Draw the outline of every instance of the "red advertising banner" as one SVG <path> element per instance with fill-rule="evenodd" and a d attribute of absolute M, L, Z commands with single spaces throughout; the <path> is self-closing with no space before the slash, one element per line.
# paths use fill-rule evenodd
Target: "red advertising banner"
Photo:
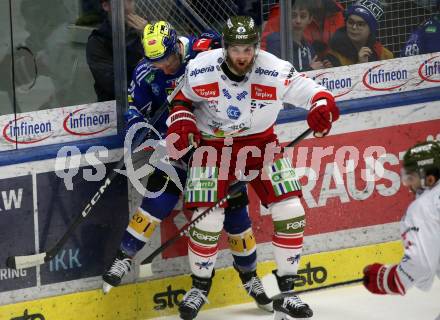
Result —
<path fill-rule="evenodd" d="M 306 210 L 306 236 L 389 223 L 399 221 L 413 195 L 405 188 L 401 187 L 399 155 L 418 141 L 425 141 L 429 136 L 434 137 L 440 133 L 440 119 L 422 122 L 327 136 L 323 139 L 306 139 L 293 150 L 292 162 L 296 167 L 303 186 L 303 204 Z M 271 242 L 273 229 L 270 215 L 266 211 L 261 209 L 259 200 L 254 191 L 249 189 L 249 210 L 257 243 Z M 165 220 L 161 225 L 161 235 L 163 243 L 178 230 L 173 219 L 179 212 L 174 212 L 172 217 Z M 182 240 L 164 253 L 163 258 L 169 258 L 186 255 L 186 241 Z M 220 249 L 227 248 L 226 237 L 222 236 Z M 192 213 L 184 212 L 188 222 Z"/>

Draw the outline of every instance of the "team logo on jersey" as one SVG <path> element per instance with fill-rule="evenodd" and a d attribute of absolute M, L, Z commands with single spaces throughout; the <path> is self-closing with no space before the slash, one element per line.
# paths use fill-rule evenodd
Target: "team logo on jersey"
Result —
<path fill-rule="evenodd" d="M 274 77 L 276 77 L 280 74 L 275 70 L 270 70 L 264 69 L 260 67 L 258 67 L 255 71 L 256 74 L 261 75 L 266 75 Z"/>
<path fill-rule="evenodd" d="M 215 83 L 209 83 L 209 84 L 192 87 L 192 90 L 199 96 L 203 98 L 218 97 L 219 95 L 219 87 L 218 82 L 213 82 Z"/>
<path fill-rule="evenodd" d="M 190 72 L 190 76 L 196 77 L 200 74 L 202 74 L 212 72 L 214 71 L 214 66 L 211 65 L 206 67 L 200 68 L 196 68 Z"/>
<path fill-rule="evenodd" d="M 230 105 L 227 109 L 227 114 L 230 119 L 235 120 L 239 119 L 241 113 L 238 107 Z"/>
<path fill-rule="evenodd" d="M 145 78 L 146 83 L 151 84 L 155 78 L 155 73 L 153 72 L 151 72 L 147 74 Z"/>
<path fill-rule="evenodd" d="M 205 269 L 209 270 L 209 269 L 213 264 L 213 262 L 207 261 L 205 262 L 196 262 L 195 265 L 199 267 L 199 270 Z"/>
<path fill-rule="evenodd" d="M 240 101 L 244 99 L 245 99 L 248 94 L 248 92 L 246 91 L 244 91 L 238 94 L 237 95 L 236 97 L 238 101 Z"/>
<path fill-rule="evenodd" d="M 257 84 L 251 84 L 251 99 L 260 100 L 276 100 L 277 98 L 276 91 L 276 87 L 268 86 Z"/>

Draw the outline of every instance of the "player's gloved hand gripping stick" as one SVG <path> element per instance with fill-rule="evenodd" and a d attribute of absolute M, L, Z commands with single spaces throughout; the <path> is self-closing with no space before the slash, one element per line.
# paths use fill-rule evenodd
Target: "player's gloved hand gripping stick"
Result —
<path fill-rule="evenodd" d="M 8 257 L 6 263 L 9 268 L 16 269 L 22 269 L 37 266 L 45 263 L 53 259 L 65 244 L 75 231 L 78 225 L 89 216 L 101 197 L 118 174 L 117 171 L 123 169 L 125 165 L 124 161 L 125 154 L 120 161 L 117 163 L 114 169 L 108 173 L 99 189 L 93 196 L 90 201 L 86 204 L 81 213 L 76 216 L 69 226 L 67 230 L 58 242 L 51 248 L 47 251 L 30 255 L 12 256 Z M 184 82 L 184 76 L 178 82 L 176 87 L 171 94 L 167 97 L 167 101 L 157 110 L 152 118 L 148 123 L 153 127 L 168 109 L 169 104 L 182 87 Z M 134 141 L 133 146 L 139 146 L 148 135 L 151 130 L 142 130 L 138 137 Z"/>

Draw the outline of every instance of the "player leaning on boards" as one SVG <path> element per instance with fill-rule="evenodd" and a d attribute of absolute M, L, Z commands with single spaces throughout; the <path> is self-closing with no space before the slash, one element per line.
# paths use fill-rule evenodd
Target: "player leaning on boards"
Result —
<path fill-rule="evenodd" d="M 271 180 L 260 175 L 250 182 L 262 202 L 271 212 L 274 228 L 273 242 L 275 259 L 278 267 L 274 272 L 280 290 L 293 295 L 274 300 L 275 320 L 282 317 L 309 318 L 314 314 L 309 306 L 292 293 L 303 244 L 303 232 L 305 224 L 305 213 L 300 201 L 301 188 L 289 160 L 283 158 L 268 164 L 263 162 L 266 145 L 279 145 L 274 130 L 275 121 L 284 102 L 310 109 L 306 120 L 317 137 L 328 133 L 333 122 L 339 118 L 339 112 L 332 94 L 312 80 L 299 74 L 290 63 L 259 49 L 260 39 L 253 19 L 244 15 L 229 18 L 221 36 L 223 48 L 201 53 L 187 65 L 185 84 L 172 102 L 172 110 L 168 119 L 169 124 L 167 146 L 171 157 L 176 157 L 194 141 L 200 146 L 194 153 L 185 192 L 185 207 L 195 210 L 193 218 L 225 196 L 230 183 L 236 179 L 235 170 L 243 172 L 236 163 L 237 158 L 243 160 L 247 155 L 240 150 L 252 148 L 252 156 L 247 158 L 246 170 L 259 170 L 263 168 Z M 195 318 L 206 300 L 210 290 L 218 242 L 202 243 L 191 230 L 188 253 L 193 282 L 192 288 L 184 297 L 179 307 L 180 317 L 187 320 Z M 195 229 L 198 234 L 219 235 L 226 215 L 221 208 L 215 210 L 198 223 Z M 215 150 L 211 164 L 197 165 L 203 150 Z M 230 161 L 224 161 L 221 149 L 233 141 Z M 214 253 L 207 258 L 207 251 Z M 207 268 L 198 268 L 203 264 Z M 265 153 L 273 152 L 273 148 Z M 275 176 L 282 177 L 278 181 Z M 227 173 L 222 176 L 222 170 Z"/>
<path fill-rule="evenodd" d="M 377 263 L 367 266 L 364 270 L 364 286 L 371 292 L 377 294 L 396 294 L 405 295 L 408 290 L 414 286 L 422 290 L 427 291 L 431 288 L 436 274 L 440 279 L 440 152 L 440 143 L 436 141 L 430 141 L 417 144 L 406 152 L 403 159 L 402 180 L 403 185 L 409 188 L 415 195 L 416 199 L 411 203 L 402 219 L 400 229 L 404 247 L 404 256 L 398 265 L 385 265 Z"/>
<path fill-rule="evenodd" d="M 219 47 L 220 37 L 212 33 L 203 33 L 199 39 L 192 37 L 177 37 L 176 31 L 171 25 L 164 21 L 160 21 L 153 24 L 148 24 L 145 28 L 142 41 L 144 46 L 145 58 L 140 61 L 133 74 L 133 80 L 129 89 L 129 109 L 125 115 L 128 128 L 153 116 L 166 100 L 167 96 L 173 89 L 177 80 L 184 72 L 188 61 L 196 56 L 201 51 L 208 50 L 213 46 Z M 181 192 L 177 186 L 170 180 L 164 172 L 156 169 L 148 179 L 147 190 L 151 192 L 158 192 L 166 185 L 165 191 L 156 198 L 145 197 L 130 222 L 125 232 L 116 257 L 110 267 L 103 275 L 104 284 L 103 289 L 106 294 L 112 287 L 119 285 L 122 279 L 132 267 L 132 259 L 143 247 L 149 240 L 158 224 L 165 218 L 170 215 L 177 203 Z M 256 243 L 246 206 L 248 202 L 245 189 L 238 198 L 231 199 L 228 218 L 224 222 L 224 227 L 228 235 L 230 247 L 234 260 L 234 265 L 247 292 L 256 301 L 258 306 L 268 311 L 272 311 L 272 301 L 266 296 L 256 273 L 257 258 L 256 251 Z M 180 162 L 172 162 L 173 166 L 178 174 L 182 184 L 185 184 L 187 164 Z M 167 128 L 165 123 L 167 112 L 154 127 L 164 136 Z"/>

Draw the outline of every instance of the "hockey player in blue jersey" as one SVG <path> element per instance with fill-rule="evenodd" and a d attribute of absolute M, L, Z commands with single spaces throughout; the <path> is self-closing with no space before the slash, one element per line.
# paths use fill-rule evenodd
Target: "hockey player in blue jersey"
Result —
<path fill-rule="evenodd" d="M 129 109 L 125 115 L 127 128 L 136 123 L 147 121 L 163 104 L 176 85 L 177 79 L 184 74 L 187 62 L 200 52 L 221 46 L 219 36 L 212 32 L 203 33 L 200 38 L 191 37 L 178 37 L 175 30 L 171 25 L 164 21 L 160 21 L 153 24 L 148 24 L 145 28 L 142 40 L 145 56 L 139 63 L 134 72 L 129 91 Z M 157 226 L 172 212 L 178 201 L 181 190 L 161 171 L 157 169 L 148 178 L 146 189 L 151 192 L 156 192 L 160 190 L 167 184 L 164 192 L 158 198 L 151 198 L 145 197 L 129 223 L 125 232 L 115 259 L 110 267 L 103 275 L 104 284 L 103 289 L 106 294 L 112 287 L 119 285 L 123 277 L 131 270 L 133 256 L 148 242 Z M 224 228 L 228 236 L 228 241 L 234 260 L 234 267 L 238 272 L 244 287 L 250 296 L 254 298 L 258 306 L 272 312 L 272 302 L 265 294 L 256 272 L 257 259 L 256 252 L 256 243 L 246 206 L 248 202 L 245 189 L 240 196 L 229 201 L 229 206 L 225 215 Z M 166 111 L 154 127 L 161 134 L 166 135 L 166 120 L 169 114 Z M 186 180 L 186 167 L 176 164 L 175 167 L 183 186 Z"/>
<path fill-rule="evenodd" d="M 435 52 L 440 52 L 440 0 L 437 0 L 433 15 L 425 22 L 414 31 L 409 38 L 404 48 L 402 49 L 401 56 L 410 56 Z"/>

